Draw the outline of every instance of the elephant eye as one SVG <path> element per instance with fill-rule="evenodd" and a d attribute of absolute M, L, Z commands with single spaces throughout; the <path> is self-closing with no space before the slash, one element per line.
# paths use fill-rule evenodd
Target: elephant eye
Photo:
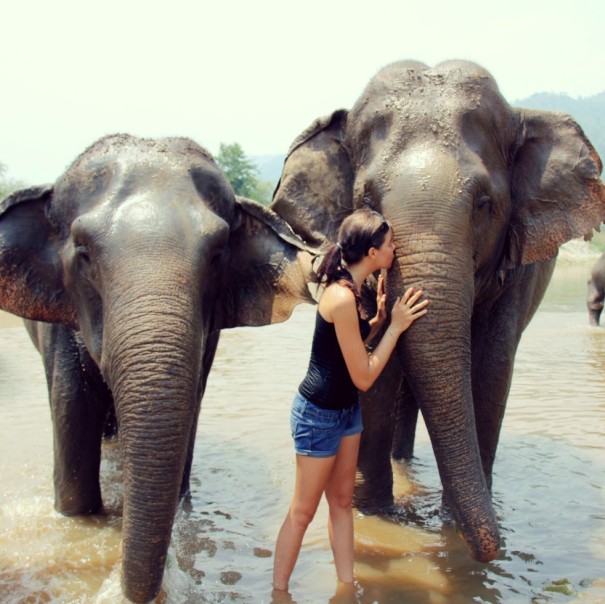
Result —
<path fill-rule="evenodd" d="M 75 245 L 75 263 L 82 277 L 87 280 L 92 281 L 94 280 L 95 272 L 89 249 L 84 245 Z"/>
<path fill-rule="evenodd" d="M 485 195 L 481 195 L 477 200 L 476 205 L 477 209 L 485 209 L 491 211 L 492 207 L 492 201 L 490 196 L 486 194 Z"/>
<path fill-rule="evenodd" d="M 90 264 L 90 256 L 89 251 L 87 247 L 83 245 L 76 245 L 75 250 L 76 255 L 78 260 L 86 264 Z"/>
<path fill-rule="evenodd" d="M 216 250 L 212 255 L 210 259 L 210 264 L 214 266 L 215 265 L 219 264 L 223 257 L 223 251 L 221 250 Z"/>

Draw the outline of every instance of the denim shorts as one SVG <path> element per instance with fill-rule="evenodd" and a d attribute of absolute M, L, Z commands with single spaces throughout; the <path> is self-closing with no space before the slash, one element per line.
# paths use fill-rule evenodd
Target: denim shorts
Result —
<path fill-rule="evenodd" d="M 296 454 L 317 457 L 328 457 L 336 455 L 342 438 L 360 433 L 363 430 L 360 405 L 357 401 L 352 407 L 342 410 L 331 410 L 321 408 L 309 401 L 299 393 L 297 393 L 292 404 L 290 419 L 292 436 L 294 440 Z"/>

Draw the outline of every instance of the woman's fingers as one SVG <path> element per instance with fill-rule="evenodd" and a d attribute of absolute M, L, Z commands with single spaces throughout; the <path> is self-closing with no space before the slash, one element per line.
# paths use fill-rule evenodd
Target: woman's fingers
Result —
<path fill-rule="evenodd" d="M 424 291 L 418 290 L 412 293 L 413 288 L 409 288 L 406 292 L 403 297 L 398 297 L 395 302 L 393 308 L 397 306 L 401 309 L 402 312 L 406 312 L 410 315 L 416 317 L 424 315 L 427 312 L 426 307 L 429 302 L 427 299 L 418 302 Z"/>
<path fill-rule="evenodd" d="M 418 305 L 410 309 L 411 313 L 411 315 L 414 319 L 424 315 L 427 314 L 427 309 L 424 307 L 427 305 L 421 305 L 423 306 Z"/>
<path fill-rule="evenodd" d="M 406 301 L 410 298 L 414 291 L 414 289 L 413 287 L 409 287 L 404 294 L 403 298 L 404 302 L 408 302 Z"/>
<path fill-rule="evenodd" d="M 423 293 L 423 291 L 421 290 L 417 290 L 409 299 L 408 301 L 410 306 L 414 305 L 416 303 Z"/>
<path fill-rule="evenodd" d="M 378 276 L 377 294 L 377 298 L 381 298 L 384 293 L 384 279 L 383 275 Z"/>
<path fill-rule="evenodd" d="M 424 290 L 416 290 L 415 291 L 413 287 L 409 287 L 406 291 L 402 299 L 404 303 L 411 307 L 413 306 L 422 295 Z"/>
<path fill-rule="evenodd" d="M 429 302 L 428 299 L 426 299 L 410 307 L 410 310 L 414 311 L 417 309 L 421 309 L 428 305 Z"/>

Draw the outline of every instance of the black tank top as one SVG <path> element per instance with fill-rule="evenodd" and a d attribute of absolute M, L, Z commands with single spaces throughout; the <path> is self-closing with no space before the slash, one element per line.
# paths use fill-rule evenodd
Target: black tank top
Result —
<path fill-rule="evenodd" d="M 310 360 L 306 376 L 299 386 L 299 392 L 310 401 L 321 408 L 339 410 L 351 407 L 358 399 L 358 391 L 351 378 L 338 342 L 334 324 L 326 321 L 318 311 L 316 315 L 315 329 L 312 344 Z M 369 335 L 371 328 L 368 320 L 359 317 L 360 332 L 363 341 Z"/>

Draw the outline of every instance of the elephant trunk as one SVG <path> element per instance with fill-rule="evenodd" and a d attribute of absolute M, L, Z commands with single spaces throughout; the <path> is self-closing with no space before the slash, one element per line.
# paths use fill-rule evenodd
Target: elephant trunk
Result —
<path fill-rule="evenodd" d="M 181 296 L 166 292 L 166 285 L 158 283 L 153 293 L 126 304 L 117 303 L 105 313 L 112 320 L 105 325 L 103 363 L 105 375 L 113 392 L 118 420 L 124 478 L 122 583 L 125 595 L 134 602 L 149 602 L 159 593 L 191 435 L 197 416 L 200 359 L 202 354 L 202 335 L 191 326 L 200 323 L 195 320 L 195 297 L 188 293 Z"/>
<path fill-rule="evenodd" d="M 472 256 L 459 248 L 455 253 L 434 235 L 419 236 L 417 232 L 401 246 L 406 252 L 399 257 L 390 274 L 389 290 L 396 293 L 411 285 L 422 287 L 430 301 L 428 314 L 412 326 L 401 338 L 398 349 L 405 367 L 407 379 L 422 412 L 431 440 L 444 490 L 444 500 L 450 509 L 472 557 L 481 562 L 491 561 L 499 552 L 500 536 L 489 492 L 482 468 L 474 420 L 471 380 L 471 322 L 474 294 L 474 285 Z M 398 242 L 405 239 L 403 227 L 395 226 Z"/>

